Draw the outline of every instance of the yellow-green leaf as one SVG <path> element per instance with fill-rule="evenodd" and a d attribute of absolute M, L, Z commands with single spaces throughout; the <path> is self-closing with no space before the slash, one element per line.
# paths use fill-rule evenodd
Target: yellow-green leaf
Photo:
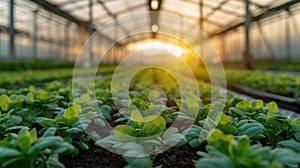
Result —
<path fill-rule="evenodd" d="M 144 122 L 144 118 L 138 110 L 133 110 L 130 117 L 130 120 L 137 123 L 138 125 Z"/>
<path fill-rule="evenodd" d="M 224 125 L 232 121 L 231 120 L 229 117 L 225 115 L 226 114 L 222 112 L 221 119 L 219 123 L 220 124 Z"/>
<path fill-rule="evenodd" d="M 153 124 L 157 126 L 166 126 L 166 122 L 164 118 L 161 116 L 148 116 L 145 118 L 145 122 L 148 124 Z"/>
<path fill-rule="evenodd" d="M 276 103 L 272 101 L 273 102 L 269 102 L 266 106 L 266 109 L 270 111 L 276 111 L 277 112 L 278 111 L 278 107 Z"/>
<path fill-rule="evenodd" d="M 4 94 L 0 96 L 0 106 L 2 111 L 7 111 L 9 107 L 9 106 L 12 102 L 12 100 L 5 94 Z"/>
<path fill-rule="evenodd" d="M 28 92 L 30 93 L 27 93 L 26 97 L 29 102 L 32 103 L 34 102 L 34 96 L 32 92 Z"/>
<path fill-rule="evenodd" d="M 31 143 L 33 143 L 37 141 L 37 135 L 36 128 L 33 128 L 30 132 L 30 139 Z"/>
<path fill-rule="evenodd" d="M 236 107 L 243 110 L 247 110 L 247 109 L 251 108 L 251 105 L 249 101 L 242 101 L 238 103 L 237 102 Z"/>
<path fill-rule="evenodd" d="M 293 125 L 297 123 L 300 122 L 300 117 L 296 117 L 298 118 L 294 118 L 291 122 L 292 126 Z"/>
<path fill-rule="evenodd" d="M 209 141 L 213 141 L 222 140 L 231 141 L 233 138 L 233 136 L 229 134 L 230 135 L 225 135 L 223 132 L 218 129 L 215 129 L 210 135 L 208 138 Z"/>
<path fill-rule="evenodd" d="M 263 101 L 261 100 L 254 100 L 255 104 L 254 110 L 255 109 L 259 109 L 263 107 Z"/>
<path fill-rule="evenodd" d="M 67 108 L 64 114 L 64 117 L 68 119 L 70 119 L 78 116 L 78 112 L 79 113 L 82 111 L 81 106 L 77 105 L 79 104 L 72 103 L 71 107 Z"/>
<path fill-rule="evenodd" d="M 28 86 L 30 87 L 28 88 L 30 92 L 35 92 L 35 90 L 36 90 L 34 86 L 30 85 L 32 86 Z"/>

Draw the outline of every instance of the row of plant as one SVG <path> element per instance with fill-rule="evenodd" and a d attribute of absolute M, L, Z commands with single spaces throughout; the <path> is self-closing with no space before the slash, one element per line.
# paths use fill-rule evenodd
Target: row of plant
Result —
<path fill-rule="evenodd" d="M 288 71 L 300 71 L 300 62 L 295 62 L 280 60 L 282 61 L 269 60 L 267 61 L 257 61 L 253 62 L 252 66 L 254 69 L 267 70 L 271 70 Z M 223 64 L 225 69 L 246 69 L 245 66 L 246 65 L 242 62 L 224 62 Z M 273 63 L 270 63 L 271 62 Z"/>
<path fill-rule="evenodd" d="M 198 81 L 197 84 L 201 94 L 197 98 L 192 92 L 182 97 L 179 86 L 169 74 L 160 70 L 145 70 L 141 73 L 137 74 L 130 86 L 129 99 L 120 93 L 117 98 L 113 98 L 110 88 L 111 76 L 96 81 L 95 96 L 90 87 L 92 83 L 87 82 L 73 83 L 77 88 L 71 92 L 71 83 L 63 84 L 57 81 L 45 84 L 43 88 L 30 87 L 17 90 L 3 90 L 0 97 L 0 161 L 1 167 L 59 167 L 64 167 L 59 161 L 60 155 L 68 155 L 73 154 L 76 159 L 78 149 L 88 150 L 91 142 L 96 139 L 96 144 L 100 147 L 109 148 L 123 154 L 123 158 L 127 163 L 126 167 L 162 167 L 165 163 L 158 163 L 156 159 L 157 153 L 166 147 L 190 146 L 198 151 L 199 159 L 189 161 L 196 167 L 293 167 L 300 165 L 300 118 L 291 120 L 278 111 L 276 103 L 272 102 L 265 105 L 261 100 L 246 100 L 230 95 L 224 100 L 224 96 L 217 88 L 213 88 L 208 84 Z M 114 131 L 105 132 L 108 124 L 114 125 Z M 159 92 L 153 92 L 154 88 L 159 88 L 165 92 L 165 97 Z M 183 126 L 174 127 L 171 125 L 178 120 Z M 190 79 L 182 77 L 186 84 L 185 87 L 189 87 Z M 122 108 L 118 109 L 115 104 L 119 104 Z M 118 81 L 117 85 L 122 85 L 122 81 Z M 187 129 L 184 125 L 193 125 Z M 148 153 L 156 154 L 150 157 Z M 142 137 L 152 137 L 150 139 Z"/>
<path fill-rule="evenodd" d="M 283 74 L 275 74 L 258 71 L 225 70 L 226 80 L 226 82 L 232 84 L 236 84 L 246 86 L 255 89 L 261 90 L 272 93 L 299 99 L 300 97 L 300 77 L 298 76 Z M 207 71 L 202 70 L 198 69 L 194 69 L 194 71 L 195 75 L 202 79 L 207 80 L 209 80 Z M 218 79 L 221 77 L 217 74 L 221 72 L 216 71 L 213 77 L 210 77 L 214 79 Z"/>
<path fill-rule="evenodd" d="M 0 70 L 3 71 L 19 71 L 30 70 L 35 69 L 33 70 L 46 69 L 67 68 L 73 68 L 75 64 L 73 63 L 75 62 L 65 62 L 59 61 L 41 60 L 37 61 L 35 60 L 31 61 L 25 60 L 17 60 L 13 61 L 9 60 L 1 60 L 0 63 Z"/>
<path fill-rule="evenodd" d="M 55 80 L 72 78 L 74 70 L 73 68 L 63 69 L 65 68 L 57 68 L 59 69 L 41 70 L 28 70 L 20 72 L 16 71 L 6 72 L 1 72 L 0 77 L 0 87 L 4 87 L 19 86 L 33 84 L 52 81 Z M 114 65 L 104 65 L 106 66 L 102 66 L 98 69 L 97 74 L 103 74 L 110 73 L 114 71 L 115 67 Z M 92 76 L 95 73 L 93 69 L 87 69 L 81 68 L 76 70 L 76 74 L 78 75 L 82 75 L 83 76 L 88 75 Z"/>

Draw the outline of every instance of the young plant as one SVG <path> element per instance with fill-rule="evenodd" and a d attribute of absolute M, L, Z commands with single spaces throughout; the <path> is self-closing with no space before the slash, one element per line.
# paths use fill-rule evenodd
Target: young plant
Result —
<path fill-rule="evenodd" d="M 235 168 L 242 167 L 248 168 L 259 167 L 265 168 L 278 167 L 293 167 L 300 163 L 299 156 L 300 158 L 300 153 L 297 153 L 292 150 L 288 149 L 280 148 L 272 149 L 269 147 L 263 147 L 259 144 L 251 146 L 249 140 L 247 136 L 240 136 L 236 139 L 231 135 L 226 135 L 219 130 L 215 130 L 208 139 L 208 145 L 205 147 L 208 153 L 202 152 L 198 152 L 198 155 L 204 157 L 194 163 L 196 168 L 204 167 L 217 168 L 226 166 Z"/>
<path fill-rule="evenodd" d="M 41 137 L 37 137 L 36 129 L 35 128 L 30 131 L 27 129 L 21 129 L 18 134 L 9 133 L 5 139 L 0 141 L 0 163 L 1 167 L 19 168 L 20 167 L 29 168 L 38 167 L 42 168 L 43 167 L 49 168 L 54 167 L 64 167 L 62 163 L 59 162 L 58 158 L 59 154 L 65 154 L 76 153 L 77 151 L 73 146 L 65 141 L 60 137 L 54 135 L 57 129 L 53 128 L 48 128 Z"/>

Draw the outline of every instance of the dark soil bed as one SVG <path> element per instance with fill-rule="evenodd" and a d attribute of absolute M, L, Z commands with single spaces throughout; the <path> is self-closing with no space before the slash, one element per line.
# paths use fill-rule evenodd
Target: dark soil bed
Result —
<path fill-rule="evenodd" d="M 66 168 L 118 168 L 123 167 L 127 165 L 126 161 L 122 157 L 122 156 L 111 152 L 107 150 L 97 146 L 91 144 L 89 150 L 80 150 L 78 157 L 64 156 L 60 156 L 60 161 L 64 164 Z M 164 152 L 157 155 L 154 161 L 154 166 L 162 165 L 166 168 L 183 168 L 194 167 L 193 160 L 198 160 L 199 156 L 195 153 L 200 149 L 192 148 L 187 145 L 181 147 L 171 148 Z"/>

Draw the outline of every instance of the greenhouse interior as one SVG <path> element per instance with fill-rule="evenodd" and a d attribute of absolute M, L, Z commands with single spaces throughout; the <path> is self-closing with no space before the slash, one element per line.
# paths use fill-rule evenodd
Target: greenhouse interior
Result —
<path fill-rule="evenodd" d="M 150 168 L 181 168 L 185 167 L 208 168 L 293 168 L 300 167 L 300 0 L 50 0 L 0 0 L 0 168 L 99 168 L 103 167 Z"/>

